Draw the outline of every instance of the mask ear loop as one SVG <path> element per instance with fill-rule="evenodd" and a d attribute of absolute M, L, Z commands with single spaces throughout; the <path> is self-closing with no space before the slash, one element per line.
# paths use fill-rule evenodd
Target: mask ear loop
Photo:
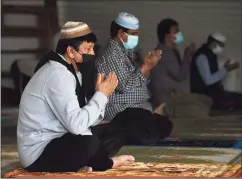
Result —
<path fill-rule="evenodd" d="M 123 43 L 125 43 L 121 37 L 120 36 L 120 41 Z M 125 31 L 124 33 L 128 36 L 128 35 Z"/>
<path fill-rule="evenodd" d="M 123 44 L 124 42 L 120 36 L 120 40 Z"/>
<path fill-rule="evenodd" d="M 82 56 L 83 59 L 83 55 L 85 55 L 80 52 L 74 49 L 78 54 Z M 74 57 L 73 59 L 76 64 L 78 62 L 75 62 Z"/>
<path fill-rule="evenodd" d="M 75 71 L 79 71 L 79 69 L 77 67 L 77 63 L 74 58 L 75 57 L 71 58 L 72 64 L 73 68 L 74 66 Z M 82 54 L 74 48 L 73 48 L 77 53 L 83 57 L 83 54 Z"/>

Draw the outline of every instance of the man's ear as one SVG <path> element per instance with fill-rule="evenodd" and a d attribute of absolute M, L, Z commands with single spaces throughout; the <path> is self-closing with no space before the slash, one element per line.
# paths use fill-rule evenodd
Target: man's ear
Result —
<path fill-rule="evenodd" d="M 122 29 L 119 29 L 118 31 L 118 35 L 117 33 L 118 38 L 122 38 L 123 40 L 123 36 L 124 32 Z"/>
<path fill-rule="evenodd" d="M 125 42 L 127 42 L 127 36 L 125 35 L 125 31 L 122 30 L 124 29 L 120 29 L 119 32 L 120 36 L 119 34 L 119 38 L 120 38 Z"/>
<path fill-rule="evenodd" d="M 67 49 L 67 53 L 69 57 L 73 59 L 74 57 L 74 52 L 72 51 L 74 51 L 72 47 L 70 46 L 68 46 Z"/>

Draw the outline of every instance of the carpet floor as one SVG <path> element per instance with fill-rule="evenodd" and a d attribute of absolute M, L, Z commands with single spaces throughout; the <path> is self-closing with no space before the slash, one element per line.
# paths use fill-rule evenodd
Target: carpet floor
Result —
<path fill-rule="evenodd" d="M 117 169 L 104 172 L 96 172 L 91 174 L 69 173 L 58 173 L 54 174 L 48 173 L 28 173 L 23 170 L 19 162 L 15 162 L 2 168 L 2 176 L 13 178 L 32 178 L 36 177 L 41 178 L 46 177 L 50 178 L 59 177 L 66 177 L 70 178 L 75 177 L 107 177 L 111 176 L 116 177 L 187 177 L 235 177 L 241 173 L 241 150 L 236 149 L 214 148 L 202 148 L 180 147 L 163 147 L 155 146 L 151 147 L 133 146 L 124 146 L 118 154 L 118 155 L 125 154 L 135 155 L 136 161 L 133 165 L 128 165 Z"/>
<path fill-rule="evenodd" d="M 145 162 L 174 163 L 195 164 L 195 163 L 200 164 L 198 163 L 207 164 L 220 164 L 218 163 L 225 164 L 236 163 L 237 161 L 236 159 L 242 155 L 242 153 L 240 149 L 236 149 L 214 148 L 203 148 L 181 147 L 162 147 L 156 146 L 150 147 L 130 146 L 126 146 L 122 148 L 118 154 L 119 155 L 125 154 L 129 154 L 135 156 L 137 162 Z M 241 164 L 241 161 L 240 163 L 237 164 Z"/>
<path fill-rule="evenodd" d="M 192 177 L 215 178 L 222 177 L 226 178 L 229 177 L 238 178 L 242 178 L 241 171 L 241 165 L 215 164 L 183 164 L 175 163 L 177 164 L 157 163 L 151 163 L 135 162 L 135 163 L 110 170 L 103 172 L 81 173 L 33 173 L 27 172 L 22 169 L 18 169 L 9 173 L 4 176 L 7 178 L 71 178 L 94 177 L 139 177 L 160 178 L 171 177 L 182 178 Z"/>
<path fill-rule="evenodd" d="M 39 173 L 26 173 L 21 167 L 16 154 L 16 139 L 17 109 L 13 109 L 16 111 L 8 110 L 2 111 L 1 121 L 2 139 L 2 159 L 11 160 L 12 162 L 2 168 L 1 176 L 13 178 L 41 178 L 46 177 L 50 178 L 59 177 L 69 178 L 84 177 L 112 177 L 110 176 L 119 177 L 190 177 L 242 177 L 240 174 L 242 173 L 241 167 L 242 157 L 241 148 L 237 149 L 233 149 L 233 147 L 237 142 L 242 140 L 242 116 L 237 114 L 223 115 L 215 115 L 215 116 L 202 119 L 191 119 L 173 118 L 172 120 L 175 126 L 170 139 L 161 142 L 154 146 L 124 146 L 118 154 L 130 154 L 135 156 L 137 162 L 132 165 L 125 166 L 115 170 L 111 170 L 100 173 L 96 172 L 90 174 L 70 173 L 57 174 Z"/>

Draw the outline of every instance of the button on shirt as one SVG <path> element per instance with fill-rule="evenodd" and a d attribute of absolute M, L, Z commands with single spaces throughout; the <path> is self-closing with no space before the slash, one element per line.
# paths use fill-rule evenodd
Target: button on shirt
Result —
<path fill-rule="evenodd" d="M 31 79 L 27 85 L 23 93 L 20 104 L 17 131 L 18 149 L 20 160 L 24 168 L 27 167 L 33 163 L 41 154 L 48 143 L 55 138 L 61 137 L 63 135 L 68 132 L 78 135 L 92 135 L 91 131 L 89 127 L 98 124 L 103 119 L 105 107 L 108 100 L 104 94 L 100 92 L 96 92 L 87 105 L 80 109 L 75 91 L 76 85 L 76 80 L 73 74 L 63 65 L 54 61 L 50 61 L 38 70 Z"/>
<path fill-rule="evenodd" d="M 99 55 L 96 61 L 96 68 L 99 73 L 104 73 L 106 77 L 110 72 L 115 72 L 118 78 L 119 83 L 114 93 L 110 96 L 109 101 L 106 108 L 104 120 L 111 121 L 115 117 L 117 113 L 124 111 L 127 108 L 142 108 L 147 110 L 152 111 L 152 107 L 148 101 L 149 97 L 147 86 L 149 79 L 147 79 L 143 76 L 138 68 L 134 65 L 134 61 L 135 55 L 132 51 L 128 51 L 123 48 L 119 43 L 111 39 L 110 39 L 105 50 Z"/>

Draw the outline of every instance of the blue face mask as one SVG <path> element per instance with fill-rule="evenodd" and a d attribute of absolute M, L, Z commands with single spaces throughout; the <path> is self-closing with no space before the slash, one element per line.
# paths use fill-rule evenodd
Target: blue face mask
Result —
<path fill-rule="evenodd" d="M 175 44 L 179 44 L 183 42 L 184 42 L 184 37 L 182 33 L 181 32 L 177 32 L 179 33 L 176 33 L 174 42 Z"/>
<path fill-rule="evenodd" d="M 133 49 L 138 45 L 139 37 L 135 35 L 128 35 L 127 33 L 128 40 L 127 38 L 127 42 L 123 42 L 121 38 L 121 40 L 123 43 L 125 49 L 128 50 Z"/>

